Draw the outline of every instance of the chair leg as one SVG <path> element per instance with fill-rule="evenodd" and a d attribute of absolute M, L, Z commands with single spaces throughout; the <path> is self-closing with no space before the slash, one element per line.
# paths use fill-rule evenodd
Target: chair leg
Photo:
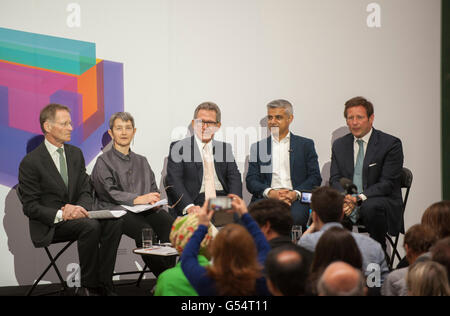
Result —
<path fill-rule="evenodd" d="M 62 287 L 61 291 L 65 291 L 67 290 L 67 286 L 56 264 L 57 259 L 64 253 L 66 249 L 72 245 L 74 241 L 70 241 L 72 242 L 67 243 L 57 254 L 53 259 L 53 257 L 50 252 L 48 248 L 49 247 L 44 247 L 45 250 L 50 261 L 50 263 L 39 277 L 33 284 L 31 288 L 27 292 L 26 296 L 30 296 L 37 286 L 42 279 L 50 269 L 52 267 L 53 267 L 62 285 Z"/>
<path fill-rule="evenodd" d="M 148 267 L 146 263 L 143 269 L 140 274 L 136 284 L 137 287 L 140 287 L 140 284 L 143 278 L 144 274 L 145 274 Z"/>

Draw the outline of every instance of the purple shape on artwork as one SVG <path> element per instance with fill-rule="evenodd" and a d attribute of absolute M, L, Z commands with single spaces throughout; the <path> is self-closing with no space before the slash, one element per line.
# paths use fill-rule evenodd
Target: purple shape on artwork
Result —
<path fill-rule="evenodd" d="M 102 149 L 102 140 L 103 134 L 109 129 L 109 119 L 112 114 L 116 112 L 123 111 L 124 105 L 123 64 L 109 61 L 103 61 L 102 71 L 103 75 L 97 80 L 104 83 L 98 85 L 98 93 L 103 102 L 98 102 L 102 105 L 93 116 L 98 115 L 88 128 L 93 129 L 95 124 L 98 124 L 92 132 L 85 140 L 79 143 L 80 139 L 79 136 L 72 139 L 71 143 L 81 148 L 84 154 L 86 164 L 90 163 Z M 8 135 L 8 137 L 0 137 L 0 148 L 8 148 L 8 155 L 0 155 L 0 184 L 12 187 L 17 184 L 18 168 L 21 161 L 26 154 L 26 151 L 29 141 L 36 138 L 42 132 L 35 133 L 0 124 L 0 135 Z M 56 92 L 61 89 L 57 89 L 48 96 L 70 98 L 68 94 L 64 95 Z M 0 89 L 0 100 L 5 91 L 5 89 Z M 39 110 L 33 119 L 38 122 Z M 0 106 L 0 114 L 4 113 L 2 108 Z M 78 128 L 84 127 L 85 124 L 81 124 Z M 102 113 L 99 120 L 98 113 Z M 103 86 L 103 92 L 100 91 Z M 74 104 L 76 104 L 73 97 Z"/>
<path fill-rule="evenodd" d="M 8 108 L 8 87 L 4 86 L 0 86 L 0 125 L 8 126 L 9 109 Z"/>
<path fill-rule="evenodd" d="M 63 90 L 73 92 L 77 92 L 77 79 L 76 77 L 44 70 L 31 68 L 4 62 L 0 62 L 0 85 L 8 87 L 9 126 L 15 128 L 34 133 L 40 133 L 41 129 L 37 119 L 42 108 L 50 102 L 50 96 L 59 90 Z"/>

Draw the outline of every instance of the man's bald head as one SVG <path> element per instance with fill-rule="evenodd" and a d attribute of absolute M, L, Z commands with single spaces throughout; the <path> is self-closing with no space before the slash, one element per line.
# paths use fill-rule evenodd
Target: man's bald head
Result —
<path fill-rule="evenodd" d="M 334 262 L 325 269 L 318 283 L 318 294 L 321 296 L 364 296 L 365 292 L 364 279 L 361 272 L 345 262 Z"/>

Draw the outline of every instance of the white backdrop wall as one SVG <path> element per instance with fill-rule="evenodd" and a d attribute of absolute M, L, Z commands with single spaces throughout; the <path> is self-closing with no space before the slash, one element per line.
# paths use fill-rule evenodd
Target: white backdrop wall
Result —
<path fill-rule="evenodd" d="M 440 29 L 441 9 L 439 0 L 210 0 L 80 0 L 76 1 L 54 0 L 0 0 L 0 27 L 87 41 L 96 43 L 97 57 L 124 63 L 125 110 L 135 115 L 138 130 L 133 149 L 147 157 L 159 181 L 170 141 L 184 136 L 196 105 L 207 100 L 215 102 L 222 108 L 222 132 L 219 136 L 233 143 L 241 172 L 245 174 L 249 144 L 260 138 L 260 122 L 266 114 L 265 105 L 275 98 L 286 98 L 294 104 L 294 121 L 291 128 L 294 133 L 314 139 L 324 180 L 328 177 L 332 138 L 346 132 L 342 104 L 351 97 L 362 95 L 371 100 L 375 107 L 374 127 L 402 138 L 406 166 L 414 172 L 414 180 L 405 218 L 406 228 L 420 221 L 421 215 L 427 206 L 441 199 L 440 105 Z M 3 228 L 0 232 L 0 286 L 32 283 L 44 263 L 43 250 L 34 250 L 29 239 L 28 226 L 13 190 L 0 184 L 0 215 L 3 219 Z M 136 258 L 129 252 L 135 245 L 125 238 L 120 247 L 117 271 L 136 267 Z M 380 27 L 371 27 L 367 6 L 373 2 L 379 5 Z M 73 11 L 67 11 L 69 3 L 80 9 L 79 26 L 73 24 Z M 75 247 L 65 260 L 77 262 Z M 93 161 L 87 168 L 91 172 Z"/>

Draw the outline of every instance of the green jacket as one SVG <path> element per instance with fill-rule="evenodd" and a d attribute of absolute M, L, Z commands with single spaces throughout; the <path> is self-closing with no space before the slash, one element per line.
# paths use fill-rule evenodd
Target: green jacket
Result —
<path fill-rule="evenodd" d="M 181 262 L 179 261 L 176 266 L 163 272 L 158 278 L 155 292 L 153 296 L 198 296 L 198 294 L 188 281 L 183 272 L 181 266 Z M 201 255 L 198 256 L 198 261 L 201 266 L 206 266 L 210 264 L 207 258 Z"/>

